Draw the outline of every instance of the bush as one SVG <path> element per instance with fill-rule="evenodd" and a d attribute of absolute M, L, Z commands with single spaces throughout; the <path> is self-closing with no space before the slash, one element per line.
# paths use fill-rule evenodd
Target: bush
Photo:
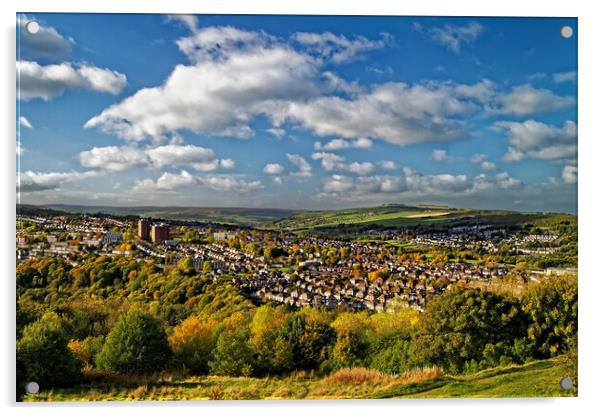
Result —
<path fill-rule="evenodd" d="M 163 370 L 170 360 L 171 353 L 165 332 L 162 328 L 160 322 L 148 314 L 140 311 L 130 311 L 124 316 L 120 318 L 107 337 L 106 341 L 96 360 L 97 366 L 102 369 L 119 372 L 130 373 L 148 373 Z"/>
<path fill-rule="evenodd" d="M 370 367 L 385 373 L 392 374 L 400 374 L 410 369 L 412 365 L 411 358 L 409 350 L 410 346 L 410 341 L 401 339 L 397 341 L 392 345 L 381 350 L 372 356 Z"/>
<path fill-rule="evenodd" d="M 47 313 L 35 322 L 25 327 L 22 338 L 18 341 L 16 350 L 21 372 L 25 382 L 35 381 L 43 388 L 58 386 L 68 386 L 79 380 L 81 375 L 81 364 L 77 358 L 67 346 L 69 339 L 67 333 L 58 316 L 54 313 Z"/>

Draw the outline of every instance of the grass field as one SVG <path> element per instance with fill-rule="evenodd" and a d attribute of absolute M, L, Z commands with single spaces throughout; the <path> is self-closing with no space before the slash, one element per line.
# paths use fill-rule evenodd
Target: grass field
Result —
<path fill-rule="evenodd" d="M 245 400 L 262 399 L 343 399 L 406 398 L 509 397 L 548 397 L 577 396 L 576 388 L 566 391 L 559 387 L 560 378 L 572 373 L 573 367 L 567 357 L 562 356 L 554 359 L 533 362 L 520 366 L 509 366 L 485 370 L 469 375 L 454 376 L 444 375 L 440 370 L 433 368 L 408 372 L 396 377 L 365 369 L 345 369 L 322 379 L 302 372 L 285 377 L 251 378 L 238 378 L 211 376 L 182 378 L 177 376 L 163 375 L 159 377 L 100 377 L 76 388 L 54 390 L 26 397 L 27 401 L 163 400 L 197 400 L 220 399 Z"/>

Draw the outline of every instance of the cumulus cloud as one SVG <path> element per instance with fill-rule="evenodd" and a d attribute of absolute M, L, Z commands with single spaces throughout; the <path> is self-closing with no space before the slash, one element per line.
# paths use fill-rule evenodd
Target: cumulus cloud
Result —
<path fill-rule="evenodd" d="M 25 29 L 25 25 L 29 22 L 36 19 L 31 19 L 25 15 L 20 15 L 18 21 L 20 54 L 24 59 L 40 57 L 55 59 L 61 59 L 67 57 L 70 53 L 75 42 L 72 38 L 66 38 L 62 35 L 54 28 L 37 21 L 39 25 L 39 31 L 34 34 L 30 33 Z"/>
<path fill-rule="evenodd" d="M 249 181 L 241 177 L 233 175 L 206 175 L 196 176 L 191 174 L 185 170 L 177 174 L 168 172 L 163 173 L 157 180 L 147 179 L 137 181 L 132 191 L 142 193 L 156 191 L 167 191 L 172 192 L 184 188 L 195 186 L 205 187 L 220 192 L 247 192 L 253 190 L 261 189 L 263 186 L 259 180 Z"/>
<path fill-rule="evenodd" d="M 482 170 L 492 170 L 496 169 L 496 165 L 495 163 L 488 160 L 488 156 L 485 154 L 479 153 L 481 154 L 474 154 L 471 158 L 471 162 L 475 164 L 478 164 Z"/>
<path fill-rule="evenodd" d="M 64 183 L 84 180 L 88 178 L 97 176 L 100 173 L 93 171 L 79 172 L 75 171 L 65 172 L 50 172 L 46 173 L 29 171 L 24 171 L 26 172 L 17 173 L 17 192 L 32 192 L 50 190 L 59 188 Z"/>
<path fill-rule="evenodd" d="M 312 154 L 312 159 L 317 160 L 321 160 L 321 165 L 324 170 L 329 171 L 344 171 L 364 175 L 372 173 L 375 168 L 372 162 L 357 162 L 347 163 L 346 158 L 336 154 L 324 152 L 317 152 Z"/>
<path fill-rule="evenodd" d="M 131 167 L 162 168 L 168 166 L 173 167 L 188 166 L 200 171 L 211 171 L 220 168 L 229 169 L 234 168 L 235 162 L 231 159 L 217 159 L 212 149 L 191 145 L 171 144 L 143 149 L 132 146 L 119 146 L 95 147 L 90 150 L 84 151 L 79 154 L 79 160 L 82 167 L 95 168 L 111 171 L 122 171 Z"/>
<path fill-rule="evenodd" d="M 444 161 L 448 159 L 448 154 L 447 150 L 436 149 L 432 151 L 431 156 L 434 160 L 439 161 Z"/>
<path fill-rule="evenodd" d="M 337 136 L 348 139 L 369 138 L 378 138 L 393 144 L 403 145 L 426 141 L 448 140 L 465 135 L 464 122 L 454 117 L 474 111 L 478 108 L 471 100 L 460 95 L 452 85 L 435 84 L 421 85 L 409 85 L 402 83 L 388 83 L 373 87 L 370 91 L 347 98 L 336 96 L 326 96 L 304 101 L 290 101 L 283 103 L 273 104 L 267 113 L 277 125 L 287 121 L 297 122 L 303 127 L 320 136 Z"/>
<path fill-rule="evenodd" d="M 333 151 L 350 148 L 359 148 L 366 149 L 371 148 L 373 144 L 372 140 L 365 138 L 361 138 L 353 140 L 339 139 L 334 139 L 330 141 L 323 145 L 322 143 L 318 141 L 314 143 L 314 147 L 316 150 Z"/>
<path fill-rule="evenodd" d="M 546 89 L 538 89 L 528 84 L 524 84 L 513 88 L 509 93 L 501 94 L 494 104 L 493 112 L 503 114 L 522 116 L 545 113 L 555 112 L 576 106 L 575 97 L 559 96 Z"/>
<path fill-rule="evenodd" d="M 197 16 L 188 14 L 171 14 L 167 16 L 168 21 L 174 21 L 180 23 L 193 33 L 197 31 L 198 24 L 198 20 Z"/>
<path fill-rule="evenodd" d="M 293 154 L 287 153 L 286 155 L 289 161 L 297 167 L 297 171 L 291 175 L 301 178 L 306 178 L 311 177 L 312 173 L 312 167 L 301 155 L 297 154 Z"/>
<path fill-rule="evenodd" d="M 465 25 L 456 25 L 446 24 L 441 27 L 436 27 L 425 29 L 419 24 L 414 25 L 415 29 L 426 33 L 437 43 L 444 46 L 449 50 L 457 54 L 459 54 L 463 46 L 471 44 L 476 41 L 483 31 L 484 27 L 475 21 L 469 22 Z"/>
<path fill-rule="evenodd" d="M 521 189 L 523 185 L 521 181 L 504 172 L 494 175 L 481 174 L 472 178 L 465 175 L 439 174 L 433 175 L 425 175 L 406 167 L 401 176 L 381 175 L 352 177 L 336 174 L 323 179 L 321 191 L 316 197 L 321 198 L 342 198 L 354 200 L 373 200 L 374 196 L 388 197 L 389 201 L 393 197 L 415 198 L 452 197 L 488 195 L 498 195 L 503 191 L 515 191 Z"/>
<path fill-rule="evenodd" d="M 275 175 L 280 174 L 284 171 L 284 167 L 281 165 L 277 163 L 268 163 L 270 164 L 266 164 L 263 170 L 266 174 Z"/>
<path fill-rule="evenodd" d="M 578 174 L 577 167 L 575 166 L 568 165 L 563 168 L 561 177 L 564 182 L 568 184 L 573 184 L 577 183 Z"/>
<path fill-rule="evenodd" d="M 32 125 L 26 117 L 22 116 L 20 116 L 19 119 L 19 125 L 26 128 L 30 129 L 34 129 Z"/>
<path fill-rule="evenodd" d="M 529 120 L 522 122 L 518 122 L 500 121 L 495 123 L 494 128 L 505 131 L 509 145 L 507 153 L 503 156 L 505 161 L 519 161 L 526 157 L 557 161 L 572 161 L 576 160 L 577 152 L 577 124 L 572 121 L 566 121 L 562 127 L 558 127 L 533 120 Z"/>
<path fill-rule="evenodd" d="M 384 47 L 391 42 L 391 36 L 387 34 L 382 34 L 380 40 L 371 40 L 362 36 L 357 36 L 350 38 L 343 35 L 336 35 L 330 32 L 320 33 L 309 33 L 301 32 L 293 35 L 293 39 L 308 49 L 310 53 L 315 54 L 321 59 L 329 61 L 337 64 L 353 60 L 363 53 L 371 50 L 380 49 Z"/>
<path fill-rule="evenodd" d="M 139 141 L 148 138 L 161 138 L 166 134 L 181 130 L 224 136 L 247 138 L 254 134 L 249 125 L 255 115 L 261 112 L 259 106 L 266 101 L 282 99 L 298 99 L 315 95 L 320 91 L 315 63 L 310 56 L 298 52 L 263 33 L 241 30 L 231 27 L 210 27 L 198 31 L 191 36 L 179 39 L 177 43 L 181 51 L 186 54 L 193 64 L 176 66 L 162 86 L 141 89 L 133 95 L 103 111 L 85 124 L 86 128 L 97 127 L 106 132 L 114 133 L 125 139 Z"/>
<path fill-rule="evenodd" d="M 575 71 L 571 71 L 567 72 L 557 73 L 553 75 L 554 82 L 558 83 L 569 82 L 576 82 L 577 80 L 577 72 Z"/>
<path fill-rule="evenodd" d="M 382 168 L 386 170 L 394 170 L 398 168 L 397 164 L 393 161 L 382 160 L 384 161 L 380 161 L 379 164 L 381 167 Z"/>
<path fill-rule="evenodd" d="M 80 88 L 117 95 L 124 88 L 127 82 L 126 76 L 116 71 L 85 65 L 76 66 L 70 63 L 64 63 L 44 66 L 32 61 L 16 61 L 18 97 L 24 101 L 39 98 L 47 101 L 63 94 L 66 89 Z"/>

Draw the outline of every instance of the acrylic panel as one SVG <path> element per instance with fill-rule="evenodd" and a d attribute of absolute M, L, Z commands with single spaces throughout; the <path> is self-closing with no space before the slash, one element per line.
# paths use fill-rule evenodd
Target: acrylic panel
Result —
<path fill-rule="evenodd" d="M 577 18 L 246 15 L 206 15 L 18 13 L 17 22 L 16 384 L 18 401 L 338 399 L 480 397 L 548 397 L 577 395 Z"/>

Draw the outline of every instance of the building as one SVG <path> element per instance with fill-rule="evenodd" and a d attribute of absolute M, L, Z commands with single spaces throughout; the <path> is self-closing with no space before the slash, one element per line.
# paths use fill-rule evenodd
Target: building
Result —
<path fill-rule="evenodd" d="M 103 242 L 107 244 L 116 244 L 121 241 L 122 237 L 122 233 L 120 232 L 106 232 L 103 238 Z"/>
<path fill-rule="evenodd" d="M 151 224 L 149 219 L 142 219 L 138 221 L 138 234 L 139 238 L 144 240 L 148 240 L 150 236 L 150 232 Z"/>
<path fill-rule="evenodd" d="M 151 229 L 151 236 L 152 242 L 156 244 L 160 244 L 169 239 L 169 228 L 168 226 L 163 224 L 158 224 L 160 225 L 153 225 Z"/>

